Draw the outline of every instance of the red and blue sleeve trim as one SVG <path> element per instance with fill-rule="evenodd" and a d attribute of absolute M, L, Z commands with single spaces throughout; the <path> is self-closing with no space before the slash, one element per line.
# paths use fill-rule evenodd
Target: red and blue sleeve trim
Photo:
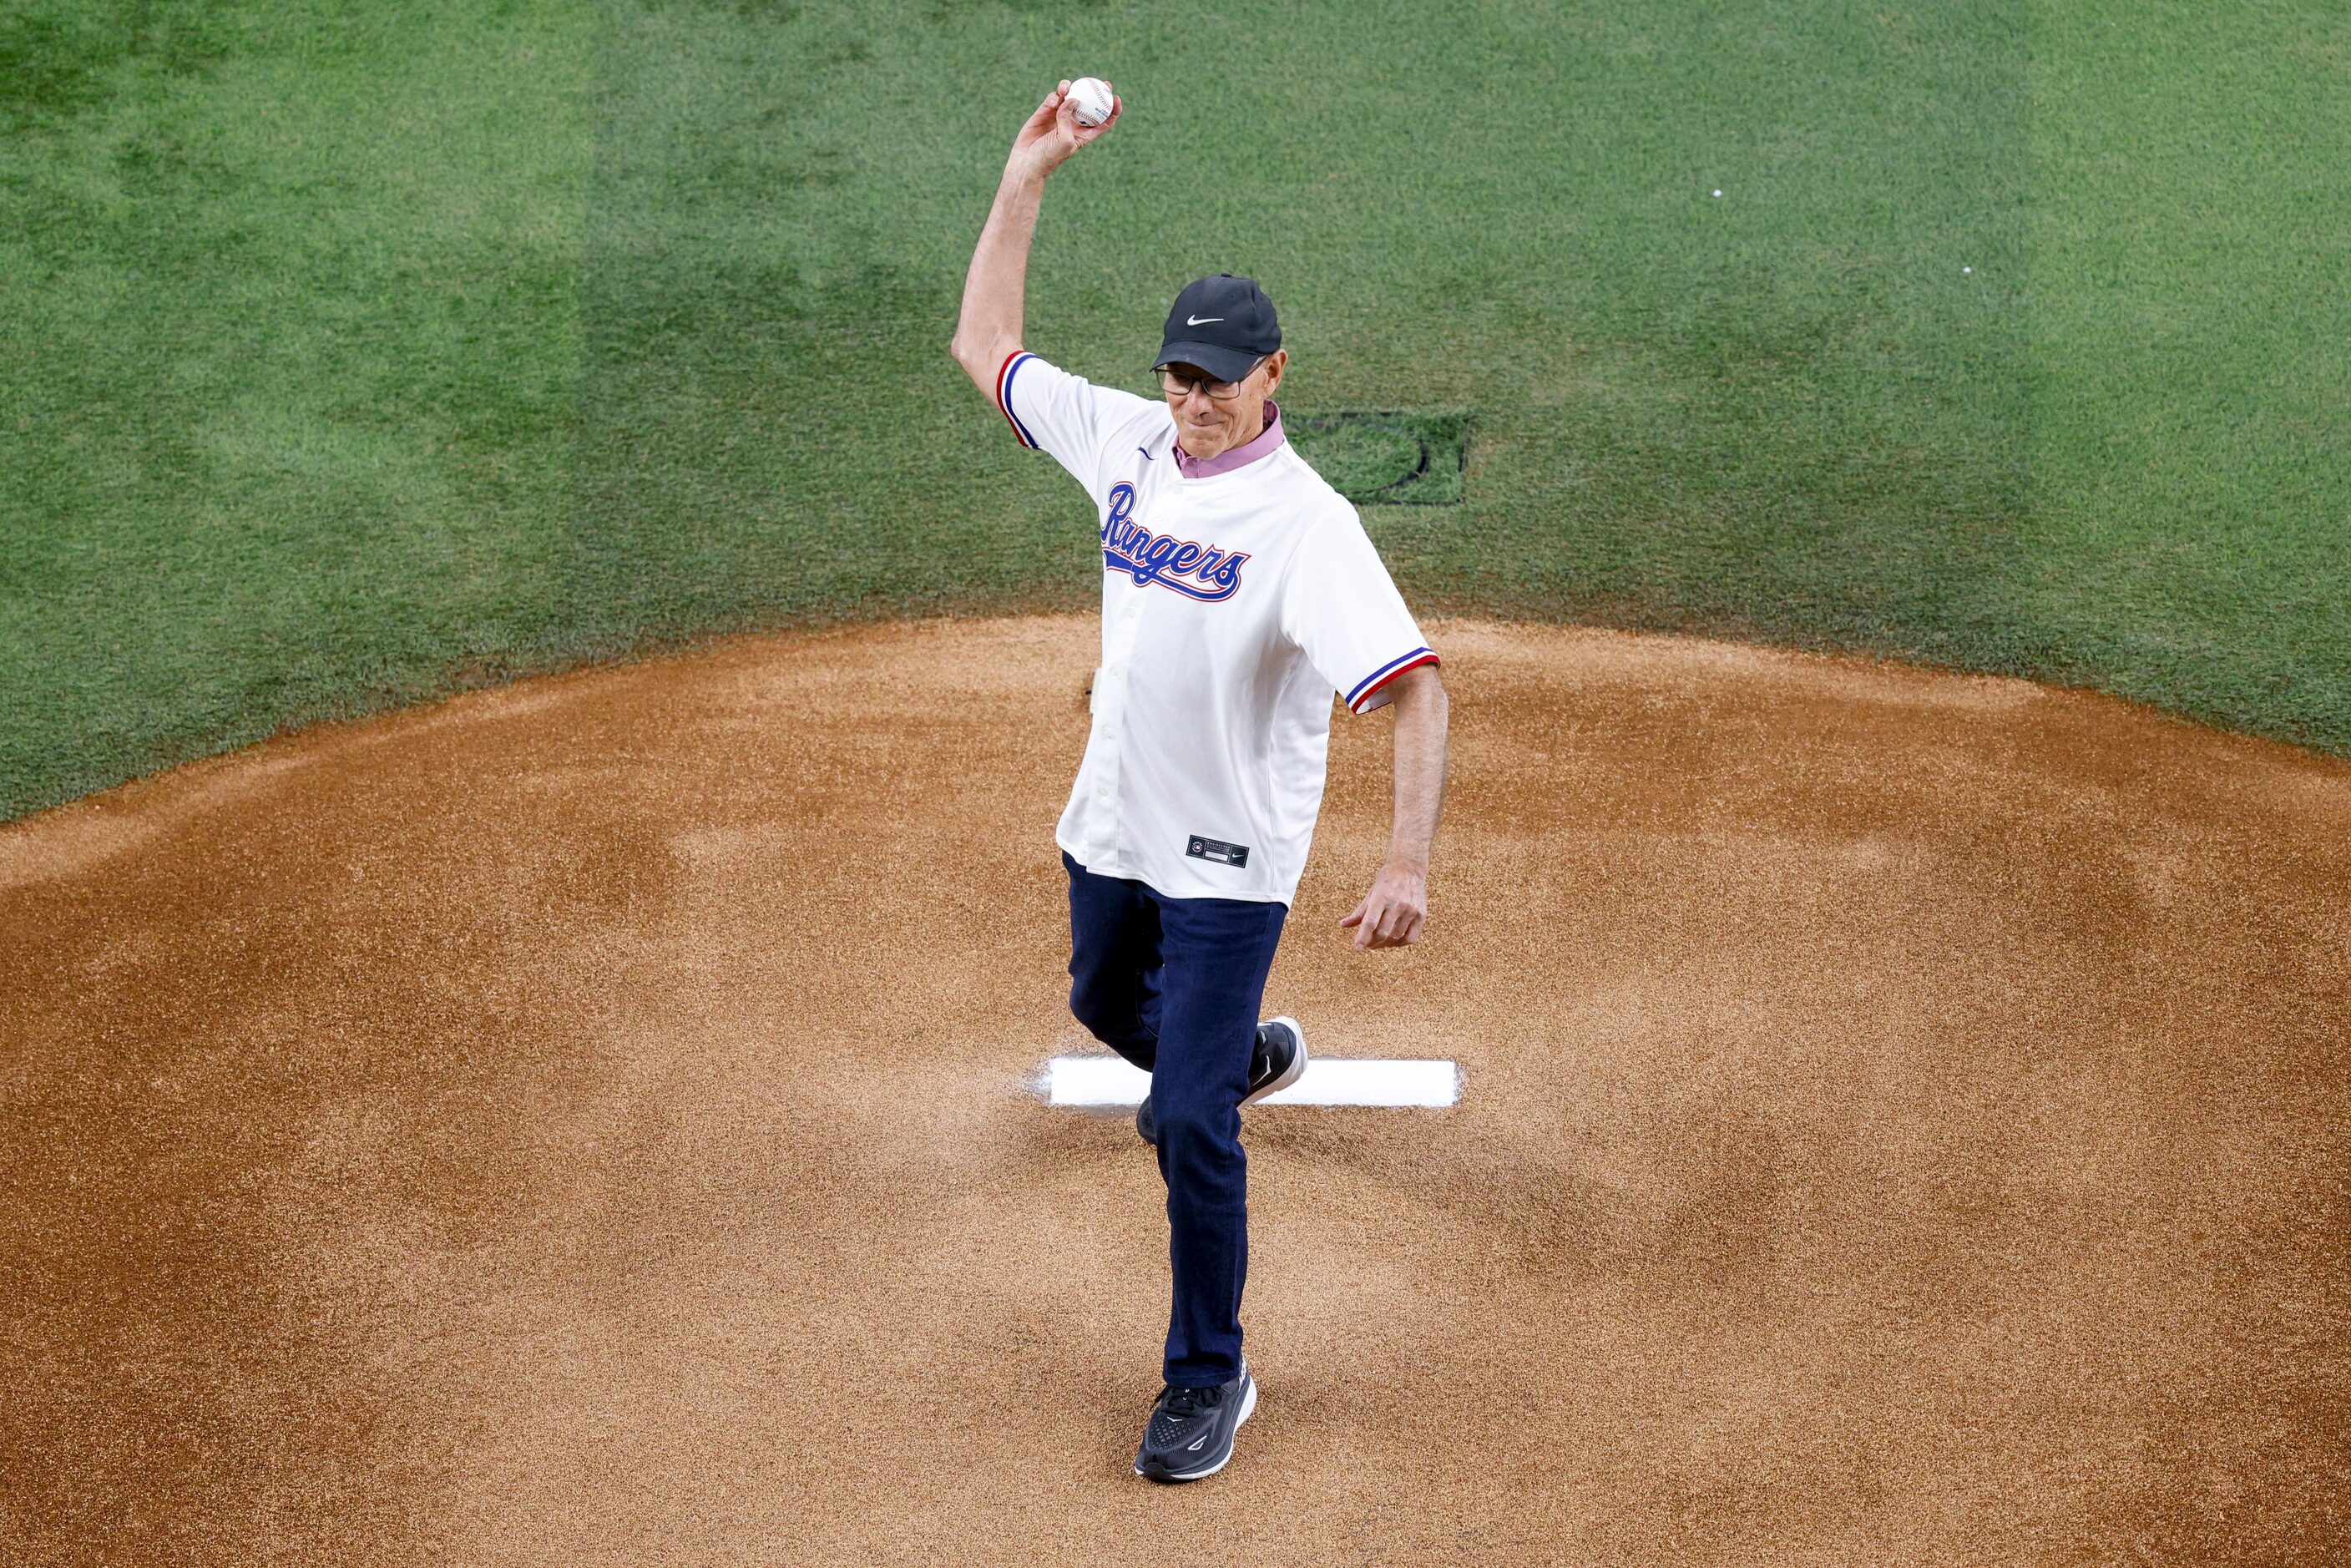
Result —
<path fill-rule="evenodd" d="M 1015 350 L 1004 361 L 996 379 L 996 399 L 999 408 L 1010 424 L 1019 443 L 1026 447 L 1035 450 L 1040 444 L 1011 410 L 1009 400 L 1012 381 L 1019 366 L 1038 357 L 1024 350 Z"/>
<path fill-rule="evenodd" d="M 1440 664 L 1441 661 L 1433 651 L 1421 646 L 1392 661 L 1374 672 L 1347 696 L 1347 706 L 1351 713 L 1363 713 L 1364 703 L 1396 677 L 1412 669 L 1426 665 Z"/>

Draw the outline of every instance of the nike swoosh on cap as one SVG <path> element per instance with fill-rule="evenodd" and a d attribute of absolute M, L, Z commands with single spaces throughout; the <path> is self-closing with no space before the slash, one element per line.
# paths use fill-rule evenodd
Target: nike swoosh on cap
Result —
<path fill-rule="evenodd" d="M 1224 321 L 1225 318 L 1199 318 L 1187 315 L 1186 325 L 1192 326 Z"/>

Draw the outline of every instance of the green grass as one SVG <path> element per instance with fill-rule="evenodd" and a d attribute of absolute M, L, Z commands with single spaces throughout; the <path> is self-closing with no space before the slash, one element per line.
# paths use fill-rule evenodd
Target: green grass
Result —
<path fill-rule="evenodd" d="M 1293 5 L 1251 14 L 1241 47 L 1230 8 L 1173 5 L 205 4 L 0 4 L 0 817 L 306 720 L 725 629 L 860 617 L 1089 605 L 1098 572 L 1082 497 L 1049 460 L 1021 451 L 945 355 L 964 266 L 1012 127 L 1057 74 L 1106 74 L 1129 102 L 1122 127 L 1054 181 L 1031 273 L 1030 348 L 1139 392 L 1173 290 L 1210 269 L 1258 275 L 1281 307 L 1293 359 L 1285 411 L 1469 411 L 1475 424 L 1461 505 L 1366 507 L 1372 529 L 1421 608 L 1719 632 L 2089 683 L 2223 723 L 2351 753 L 2351 15 L 2314 5 Z"/>
<path fill-rule="evenodd" d="M 1466 413 L 1437 414 L 1394 411 L 1351 411 L 1283 417 L 1284 438 L 1340 493 L 1363 505 L 1415 506 L 1459 504 L 1465 494 L 1464 472 L 1470 420 Z"/>
<path fill-rule="evenodd" d="M 550 655 L 564 643 L 546 608 L 571 508 L 582 361 L 578 291 L 592 41 L 552 7 L 436 18 L 435 8 L 58 4 L 0 12 L 0 815 L 10 815 L 299 721 L 417 697 L 508 657 Z"/>

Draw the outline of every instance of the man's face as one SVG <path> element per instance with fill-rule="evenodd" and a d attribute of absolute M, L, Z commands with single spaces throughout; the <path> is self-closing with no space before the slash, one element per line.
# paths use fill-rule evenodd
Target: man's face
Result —
<path fill-rule="evenodd" d="M 1205 373 L 1198 366 L 1173 361 L 1166 369 L 1190 380 L 1182 392 L 1162 391 L 1176 421 L 1178 439 L 1186 454 L 1196 459 L 1210 459 L 1254 437 L 1263 429 L 1263 404 L 1277 388 L 1286 363 L 1286 350 L 1278 350 L 1252 370 L 1229 396 L 1210 396 L 1200 382 Z"/>

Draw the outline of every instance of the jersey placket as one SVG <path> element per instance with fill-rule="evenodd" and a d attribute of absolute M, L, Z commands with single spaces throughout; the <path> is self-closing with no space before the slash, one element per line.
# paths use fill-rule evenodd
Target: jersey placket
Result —
<path fill-rule="evenodd" d="M 1119 848 L 1121 765 L 1127 717 L 1128 674 L 1148 601 L 1142 592 L 1129 594 L 1111 626 L 1094 694 L 1094 732 L 1092 740 L 1097 766 L 1089 811 L 1093 831 L 1088 835 L 1099 852 L 1115 853 Z"/>

